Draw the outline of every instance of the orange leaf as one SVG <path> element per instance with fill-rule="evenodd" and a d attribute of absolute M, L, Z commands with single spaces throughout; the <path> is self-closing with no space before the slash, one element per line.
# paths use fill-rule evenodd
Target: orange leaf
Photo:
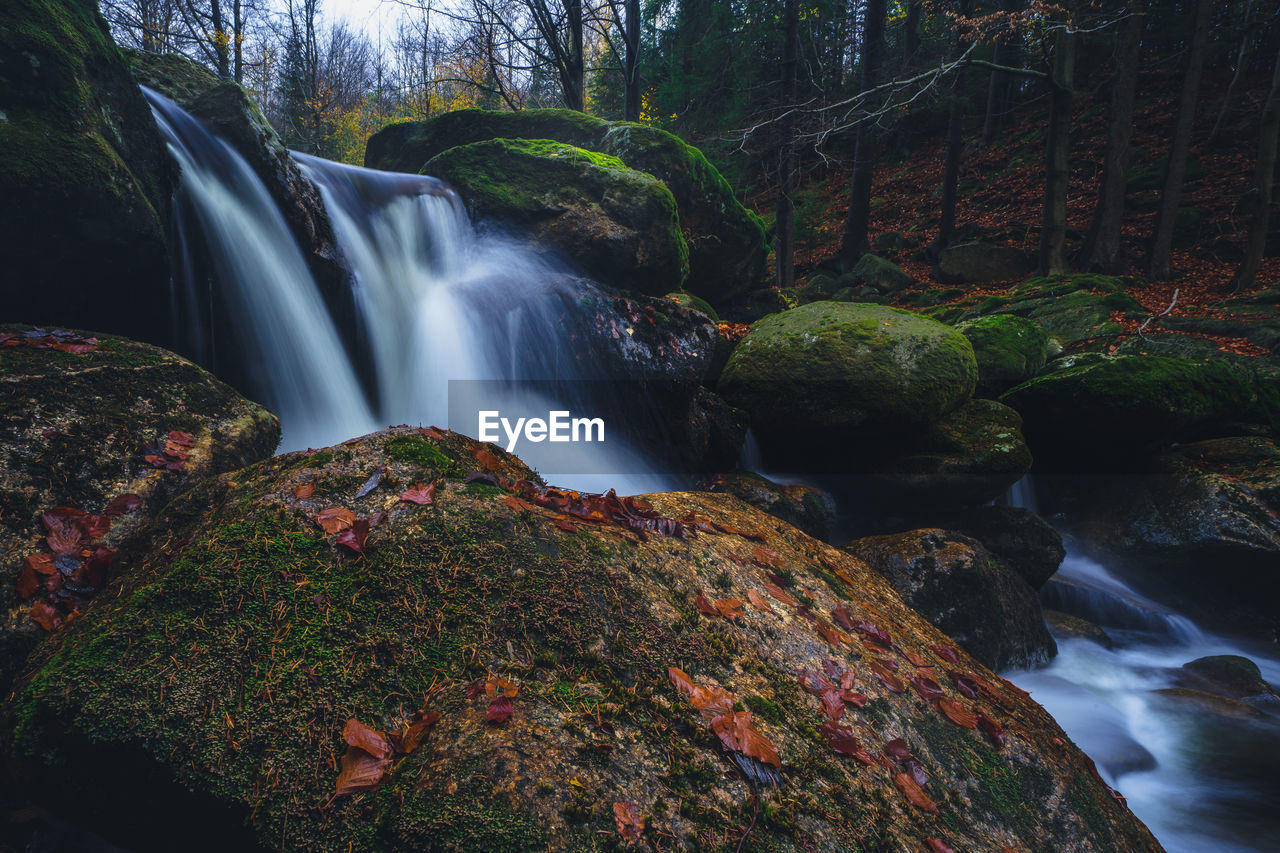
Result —
<path fill-rule="evenodd" d="M 712 728 L 725 747 L 774 766 L 780 769 L 780 759 L 775 747 L 764 735 L 754 729 L 752 712 L 746 711 L 740 712 L 729 712 L 716 717 L 712 721 Z"/>
<path fill-rule="evenodd" d="M 631 801 L 613 803 L 613 811 L 618 832 L 628 846 L 632 845 L 640 841 L 645 829 L 645 823 L 635 803 Z"/>
<path fill-rule="evenodd" d="M 56 608 L 44 601 L 37 601 L 32 606 L 29 618 L 50 633 L 63 624 L 63 618 Z"/>
<path fill-rule="evenodd" d="M 377 758 L 389 758 L 392 753 L 392 747 L 386 734 L 380 730 L 375 730 L 353 718 L 349 718 L 344 726 L 343 737 L 348 746 L 358 748 Z"/>
<path fill-rule="evenodd" d="M 487 449 L 483 448 L 478 448 L 475 453 L 475 457 L 481 470 L 487 472 L 493 472 L 499 467 L 500 463 L 496 455 Z"/>
<path fill-rule="evenodd" d="M 784 604 L 794 607 L 799 607 L 799 602 L 782 588 L 772 583 L 766 583 L 765 588 L 768 593 L 777 600 Z"/>
<path fill-rule="evenodd" d="M 511 698 L 517 695 L 519 691 L 519 686 L 502 678 L 494 677 L 485 682 L 484 689 L 485 694 L 491 698 L 499 696 L 504 696 Z"/>
<path fill-rule="evenodd" d="M 430 731 L 442 716 L 438 711 L 424 712 L 420 710 L 404 729 L 400 732 L 392 734 L 390 738 L 397 753 L 407 756 L 417 750 Z"/>
<path fill-rule="evenodd" d="M 739 619 L 743 616 L 742 607 L 742 602 L 737 599 L 719 599 L 715 601 L 715 607 L 719 614 L 725 619 L 729 621 L 735 621 Z"/>
<path fill-rule="evenodd" d="M 772 607 L 764 597 L 755 589 L 752 588 L 747 590 L 747 596 L 748 600 L 752 606 L 764 612 L 772 612 Z"/>
<path fill-rule="evenodd" d="M 306 500 L 310 498 L 314 495 L 316 488 L 315 483 L 305 483 L 296 487 L 293 491 L 295 498 L 299 500 Z"/>
<path fill-rule="evenodd" d="M 836 648 L 846 642 L 847 636 L 837 629 L 824 623 L 818 623 L 817 627 L 818 631 L 827 643 Z"/>
<path fill-rule="evenodd" d="M 406 502 L 411 502 L 420 505 L 430 505 L 434 503 L 435 495 L 437 486 L 434 481 L 424 487 L 422 484 L 415 484 L 400 495 L 400 500 Z"/>
<path fill-rule="evenodd" d="M 349 509 L 338 507 L 331 507 L 323 510 L 314 516 L 314 520 L 328 534 L 338 533 L 352 526 L 356 519 L 355 514 Z"/>
<path fill-rule="evenodd" d="M 909 774 L 904 772 L 897 774 L 894 778 L 894 782 L 910 803 L 923 811 L 933 814 L 938 813 L 938 806 L 923 790 Z"/>
<path fill-rule="evenodd" d="M 695 598 L 694 602 L 699 611 L 706 615 L 713 617 L 719 616 L 720 613 L 709 599 L 707 599 L 702 591 L 699 591 Z"/>
<path fill-rule="evenodd" d="M 377 790 L 385 780 L 391 765 L 391 759 L 387 757 L 379 758 L 357 747 L 349 747 L 341 760 L 341 770 L 336 782 L 334 797 L 365 791 Z"/>
<path fill-rule="evenodd" d="M 938 698 L 935 703 L 937 710 L 953 723 L 968 729 L 974 729 L 978 723 L 978 718 L 974 713 L 956 701 L 946 698 Z"/>

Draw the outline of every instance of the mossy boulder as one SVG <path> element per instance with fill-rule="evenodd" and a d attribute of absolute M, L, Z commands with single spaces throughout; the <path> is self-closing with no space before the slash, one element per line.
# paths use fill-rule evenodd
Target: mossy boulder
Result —
<path fill-rule="evenodd" d="M 1034 270 L 1034 259 L 1026 252 L 1017 248 L 978 241 L 949 246 L 941 251 L 935 271 L 936 277 L 941 281 L 952 283 L 982 283 L 1011 281 L 1023 279 Z"/>
<path fill-rule="evenodd" d="M 963 648 L 993 670 L 1034 667 L 1046 664 L 1056 653 L 1056 646 L 1047 629 L 1035 591 L 1017 574 L 1006 570 L 977 540 L 949 531 L 927 528 L 896 534 L 866 537 L 853 541 L 842 547 L 865 562 L 890 581 L 909 606 L 957 641 Z"/>
<path fill-rule="evenodd" d="M 840 287 L 871 287 L 880 294 L 891 295 L 910 287 L 916 283 L 914 278 L 900 267 L 892 262 L 876 255 L 868 253 L 862 256 L 850 271 L 839 277 Z"/>
<path fill-rule="evenodd" d="M 815 538 L 826 539 L 833 533 L 837 519 L 835 502 L 831 495 L 816 487 L 801 483 L 778 483 L 751 471 L 737 470 L 731 474 L 717 478 L 706 484 L 707 490 L 728 493 L 765 512 L 783 520 Z"/>
<path fill-rule="evenodd" d="M 713 322 L 719 323 L 720 319 L 714 308 L 701 297 L 682 291 L 667 293 L 665 298 L 685 307 L 703 313 Z"/>
<path fill-rule="evenodd" d="M 828 302 L 824 300 L 758 320 L 734 350 L 720 380 L 719 389 L 731 403 L 747 411 L 754 426 L 771 435 L 802 442 L 817 437 L 832 443 L 849 436 L 882 436 L 923 429 L 968 399 L 976 382 L 977 370 L 972 349 L 965 337 L 947 326 L 905 311 L 882 306 Z"/>
<path fill-rule="evenodd" d="M 238 83 L 220 78 L 183 56 L 126 50 L 127 59 L 137 81 L 167 97 L 204 122 L 245 159 L 275 200 L 329 303 L 335 307 L 334 316 L 354 315 L 347 284 L 349 277 L 318 189 L 303 173 L 251 95 Z M 347 332 L 354 336 L 354 327 Z"/>
<path fill-rule="evenodd" d="M 1275 415 L 1269 409 L 1266 389 L 1261 389 L 1253 376 L 1222 361 L 1198 361 L 1152 356 L 1096 356 L 1063 361 L 1064 367 L 1029 380 L 1005 393 L 1000 399 L 1020 412 L 1033 453 L 1041 460 L 1086 460 L 1098 471 L 1111 462 L 1135 463 L 1173 442 L 1199 439 L 1239 423 L 1267 424 Z"/>
<path fill-rule="evenodd" d="M 1248 658 L 1238 655 L 1213 655 L 1199 658 L 1184 664 L 1182 668 L 1187 674 L 1187 686 L 1199 687 L 1207 692 L 1233 699 L 1244 699 L 1258 697 L 1267 699 L 1278 698 L 1275 689 L 1265 681 L 1257 664 Z"/>
<path fill-rule="evenodd" d="M 1091 622 L 1080 617 L 1044 608 L 1043 613 L 1050 632 L 1056 640 L 1073 640 L 1077 639 L 1092 642 L 1106 649 L 1114 649 L 1114 641 L 1102 628 Z"/>
<path fill-rule="evenodd" d="M 27 555 L 50 552 L 41 515 L 57 507 L 69 507 L 100 515 L 111 500 L 127 493 L 140 497 L 138 509 L 115 517 L 101 541 L 106 548 L 131 548 L 141 531 L 172 497 L 202 478 L 269 457 L 281 437 L 277 419 L 194 365 L 163 349 L 101 334 L 97 348 L 82 354 L 21 346 L 0 348 L 0 560 L 3 570 L 0 591 L 6 606 L 0 629 L 0 686 L 6 686 L 42 633 L 31 620 L 32 602 L 45 600 L 43 595 L 20 597 L 14 592 Z M 180 470 L 160 470 L 145 459 L 145 446 L 163 447 L 171 429 L 188 433 L 194 442 Z M 0 333 L 27 333 L 30 327 L 4 325 Z"/>
<path fill-rule="evenodd" d="M 629 167 L 655 176 L 671 190 L 678 208 L 680 227 L 689 250 L 690 275 L 685 289 L 717 306 L 762 284 L 767 251 L 763 221 L 737 201 L 729 184 L 697 149 L 664 131 L 636 124 L 605 121 L 571 110 L 527 110 L 509 112 L 468 109 L 449 112 L 424 121 L 392 124 L 370 137 L 364 163 L 372 168 L 416 173 L 430 160 L 452 147 L 498 138 L 519 139 L 550 139 L 572 146 L 617 157 Z"/>
<path fill-rule="evenodd" d="M 681 234 L 675 201 L 667 187 L 654 176 L 628 168 L 619 159 L 549 140 L 493 139 L 450 148 L 428 161 L 422 172 L 447 181 L 462 197 L 473 217 L 496 221 L 557 252 L 606 285 L 657 296 L 679 288 L 688 276 L 688 249 Z"/>
<path fill-rule="evenodd" d="M 1040 372 L 1046 363 L 1049 339 L 1044 330 L 1034 321 L 1011 314 L 996 314 L 957 324 L 956 328 L 968 339 L 973 347 L 978 367 L 978 380 L 977 393 L 983 396 L 994 397 Z"/>
<path fill-rule="evenodd" d="M 5 261 L 0 291 L 6 319 L 110 329 L 159 343 L 168 337 L 169 264 L 165 232 L 174 172 L 150 111 L 93 0 L 13 0 L 0 6 L 0 255 Z"/>
<path fill-rule="evenodd" d="M 918 849 L 925 838 L 942 838 L 958 848 L 1159 851 L 1159 845 L 1091 770 L 1091 763 L 1030 698 L 962 652 L 949 664 L 932 648 L 952 641 L 904 605 L 890 585 L 862 562 L 726 495 L 677 493 L 649 496 L 653 513 L 751 531 L 761 542 L 733 533 L 645 534 L 614 523 L 580 523 L 460 476 L 481 463 L 506 481 L 529 473 L 509 456 L 452 434 L 398 428 L 316 453 L 283 455 L 213 481 L 168 508 L 169 545 L 144 557 L 82 617 L 56 633 L 7 705 L 5 751 L 29 798 L 56 813 L 70 811 L 135 850 L 167 846 L 175 836 L 190 850 L 579 850 L 616 843 L 613 803 L 633 801 L 651 839 L 677 839 L 685 849 L 732 850 L 752 821 L 753 790 L 738 768 L 767 780 L 758 761 L 725 751 L 708 722 L 673 686 L 668 669 L 679 666 L 695 683 L 727 689 L 752 729 L 776 747 L 783 788 L 759 787 L 760 813 L 748 843 L 771 849 Z M 819 700 L 803 691 L 795 673 L 828 660 L 856 672 L 866 706 L 840 711 L 869 757 L 902 737 L 928 777 L 922 788 L 937 809 L 910 804 L 901 768 L 887 757 L 868 767 L 831 749 Z M 392 732 L 424 707 L 441 715 L 419 748 L 393 763 L 378 790 L 333 797 L 347 719 Z M 919 667 L 966 716 L 978 711 L 1005 731 L 1000 750 L 980 730 L 953 723 L 904 685 Z M 313 518 L 330 505 L 378 519 L 359 555 L 335 545 Z M 754 558 L 785 576 L 791 592 L 728 618 L 704 616 L 695 599 L 769 594 Z M 875 651 L 829 622 L 835 608 L 890 632 L 892 646 Z M 519 687 L 505 722 L 487 722 L 486 682 L 496 694 L 499 678 Z M 435 478 L 438 486 L 430 506 L 397 500 L 407 485 Z M 965 698 L 945 673 L 952 667 L 981 681 L 979 698 Z M 898 669 L 882 681 L 865 673 L 881 657 Z M 356 491 L 375 469 L 381 484 L 360 498 Z"/>

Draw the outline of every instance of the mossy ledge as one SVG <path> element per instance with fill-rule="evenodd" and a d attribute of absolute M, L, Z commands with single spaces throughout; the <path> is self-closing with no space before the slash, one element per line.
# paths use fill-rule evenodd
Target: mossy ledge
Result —
<path fill-rule="evenodd" d="M 7 753 L 31 794 L 51 807 L 72 803 L 131 846 L 157 849 L 179 831 L 188 849 L 264 848 L 305 851 L 614 849 L 613 801 L 634 800 L 646 818 L 648 838 L 664 849 L 732 850 L 752 817 L 751 791 L 698 713 L 670 686 L 669 665 L 734 692 L 781 754 L 783 788 L 764 794 L 751 846 L 771 850 L 909 851 L 938 836 L 959 849 L 1157 851 L 1159 845 L 1092 773 L 1090 764 L 1039 705 L 961 653 L 960 665 L 991 685 L 991 699 L 963 700 L 943 674 L 948 667 L 929 646 L 950 641 L 918 617 L 865 564 L 725 495 L 677 493 L 649 496 L 655 509 L 667 518 L 686 515 L 761 534 L 759 543 L 733 533 L 641 538 L 614 524 L 558 528 L 556 512 L 510 500 L 499 488 L 472 489 L 425 457 L 403 458 L 406 438 L 428 442 L 458 470 L 475 468 L 481 445 L 453 434 L 398 427 L 311 455 L 287 454 L 212 480 L 172 505 L 164 520 L 173 532 L 79 619 L 50 639 L 7 705 Z M 845 715 L 870 751 L 903 736 L 929 775 L 936 816 L 909 805 L 882 766 L 863 767 L 833 752 L 817 729 L 824 719 L 816 699 L 801 691 L 794 673 L 830 657 L 857 671 L 868 705 Z M 425 703 L 443 716 L 423 748 L 401 761 L 381 790 L 330 800 L 347 717 L 390 730 Z M 730 622 L 701 615 L 692 601 L 698 590 L 741 598 L 764 584 L 762 564 L 785 574 L 824 625 L 837 604 L 891 632 L 897 651 L 874 653 L 854 637 L 830 647 L 803 614 L 780 601 Z M 951 724 L 911 691 L 893 693 L 865 669 L 876 655 L 895 658 L 905 681 L 912 671 L 908 652 L 937 676 L 947 694 L 1001 722 L 1010 738 L 999 753 L 977 732 Z M 362 518 L 385 511 L 361 557 L 338 550 L 312 520 L 316 511 L 345 505 Z M 499 726 L 484 723 L 484 700 L 468 701 L 463 686 L 489 672 L 521 684 L 512 719 Z M 435 503 L 422 507 L 397 500 L 403 488 L 425 476 L 439 481 Z M 517 460 L 491 448 L 483 459 L 502 478 L 532 476 Z M 357 500 L 358 483 L 380 467 L 379 487 Z M 163 804 L 134 822 L 137 802 Z M 294 490 L 310 482 L 315 493 L 300 501 Z"/>

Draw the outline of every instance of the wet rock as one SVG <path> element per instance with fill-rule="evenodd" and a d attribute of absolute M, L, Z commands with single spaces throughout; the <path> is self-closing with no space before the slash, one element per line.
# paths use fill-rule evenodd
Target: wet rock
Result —
<path fill-rule="evenodd" d="M 610 286 L 657 297 L 681 286 L 689 272 L 688 250 L 680 231 L 675 199 L 665 185 L 652 175 L 628 168 L 620 159 L 546 140 L 495 139 L 453 147 L 429 160 L 422 172 L 446 181 L 461 195 L 474 218 L 495 221 L 568 258 L 585 273 Z"/>
<path fill-rule="evenodd" d="M 754 472 L 740 470 L 706 484 L 706 490 L 731 494 L 754 507 L 779 518 L 818 539 L 827 539 L 833 531 L 836 520 L 836 504 L 831 495 L 815 487 L 800 483 L 776 483 Z"/>
<path fill-rule="evenodd" d="M 4 567 L 0 594 L 7 603 L 0 629 L 0 683 L 7 685 L 44 632 L 31 620 L 33 602 L 44 601 L 65 612 L 57 593 L 18 596 L 16 590 L 26 556 L 51 552 L 41 514 L 60 506 L 101 515 L 112 500 L 126 494 L 138 495 L 137 508 L 110 518 L 110 530 L 97 539 L 103 547 L 126 551 L 137 544 L 146 526 L 173 497 L 204 478 L 270 456 L 281 436 L 277 419 L 191 363 L 162 349 L 101 334 L 97 348 L 82 354 L 24 347 L 0 348 L 0 563 Z M 175 470 L 162 470 L 143 457 L 160 454 L 172 429 L 188 433 L 192 446 L 174 449 L 188 456 Z M 22 333 L 31 327 L 5 325 L 0 333 Z M 123 571 L 121 557 L 107 571 Z"/>
<path fill-rule="evenodd" d="M 841 276 L 838 281 L 840 287 L 870 287 L 880 294 L 890 295 L 910 287 L 916 283 L 914 278 L 900 267 L 888 260 L 869 253 L 863 255 L 850 271 Z"/>
<path fill-rule="evenodd" d="M 1111 637 L 1099 626 L 1082 618 L 1050 609 L 1043 609 L 1043 614 L 1052 635 L 1058 640 L 1081 639 L 1093 642 L 1107 649 L 1114 649 L 1114 643 Z"/>
<path fill-rule="evenodd" d="M 962 652 L 950 663 L 936 650 L 952 642 L 908 609 L 886 581 L 856 559 L 726 495 L 676 493 L 650 496 L 653 515 L 745 531 L 675 536 L 585 520 L 507 493 L 464 474 L 479 465 L 501 483 L 529 473 L 514 458 L 455 435 L 400 427 L 307 456 L 289 453 L 212 481 L 172 505 L 160 522 L 173 530 L 173 545 L 144 556 L 86 615 L 55 634 L 7 705 L 4 748 L 30 797 L 54 810 L 73 808 L 136 847 L 163 846 L 177 836 L 191 850 L 510 849 L 583 850 L 615 836 L 614 802 L 633 801 L 650 834 L 684 849 L 713 849 L 741 838 L 754 791 L 739 768 L 769 780 L 774 767 L 726 750 L 704 716 L 674 687 L 667 668 L 678 665 L 695 685 L 727 689 L 750 717 L 737 720 L 776 748 L 783 789 L 760 791 L 766 813 L 747 843 L 784 850 L 841 849 L 872 832 L 887 849 L 915 850 L 929 836 L 986 848 L 1157 851 L 1160 846 L 1091 772 L 1089 761 L 1035 702 Z M 818 731 L 825 718 L 818 699 L 801 690 L 797 670 L 821 671 L 827 658 L 854 672 L 866 705 L 841 703 L 840 715 L 871 758 L 902 737 L 928 777 L 914 806 L 900 773 L 837 753 Z M 422 707 L 441 715 L 419 747 L 391 761 L 380 791 L 333 796 L 348 718 L 394 733 Z M 331 505 L 376 522 L 358 555 L 319 528 L 313 517 Z M 902 685 L 918 672 L 937 680 L 956 724 Z M 485 722 L 500 687 L 497 677 L 519 688 L 505 722 Z M 698 591 L 710 599 L 759 597 L 766 605 L 701 612 Z M 429 506 L 397 500 L 407 485 L 434 480 L 438 487 Z M 998 751 L 968 715 L 975 710 L 1001 728 L 1006 742 Z M 975 699 L 961 695 L 945 672 L 973 672 Z M 376 489 L 355 497 L 371 470 L 384 471 Z M 867 622 L 867 635 L 831 623 L 840 617 Z M 766 571 L 789 585 L 770 598 Z M 134 818 L 139 802 L 151 804 L 145 821 Z"/>
<path fill-rule="evenodd" d="M 995 397 L 1012 387 L 1034 376 L 1044 368 L 1048 351 L 1048 337 L 1042 328 L 1032 320 L 1009 314 L 997 314 L 960 323 L 955 326 L 970 342 L 973 347 L 978 366 L 979 379 L 976 391 L 980 396 Z"/>
<path fill-rule="evenodd" d="M 1031 510 L 1018 507 L 986 505 L 945 517 L 945 526 L 979 540 L 1008 569 L 1015 571 L 1035 589 L 1040 589 L 1059 568 L 1066 554 L 1061 534 Z"/>
<path fill-rule="evenodd" d="M 842 547 L 891 581 L 906 603 L 992 669 L 1025 668 L 1046 664 L 1056 653 L 1056 646 L 1046 627 L 1034 590 L 1019 576 L 1006 570 L 977 540 L 944 530 L 927 528 L 903 533 L 859 538 Z"/>
<path fill-rule="evenodd" d="M 1276 690 L 1264 680 L 1256 663 L 1245 657 L 1237 655 L 1216 655 L 1196 659 L 1184 665 L 1183 669 L 1192 677 L 1193 683 L 1198 682 L 1209 692 L 1232 699 L 1242 699 L 1260 696 L 1275 696 Z"/>
<path fill-rule="evenodd" d="M 1241 701 L 1207 692 L 1188 688 L 1161 688 L 1156 693 L 1182 705 L 1190 706 L 1201 712 L 1238 720 L 1258 720 L 1266 718 L 1264 713 Z"/>

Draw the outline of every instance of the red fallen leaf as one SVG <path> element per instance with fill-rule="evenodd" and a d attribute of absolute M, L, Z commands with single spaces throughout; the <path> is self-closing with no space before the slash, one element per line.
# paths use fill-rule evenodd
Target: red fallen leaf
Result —
<path fill-rule="evenodd" d="M 853 691 L 849 689 L 841 689 L 840 694 L 842 701 L 858 708 L 864 707 L 868 701 L 868 697 L 861 693 Z"/>
<path fill-rule="evenodd" d="M 190 450 L 189 446 L 177 443 L 170 439 L 165 442 L 163 449 L 164 456 L 177 460 L 186 460 L 190 454 Z"/>
<path fill-rule="evenodd" d="M 821 697 L 825 692 L 834 688 L 834 684 L 822 674 L 806 668 L 797 674 L 801 687 L 812 695 Z"/>
<path fill-rule="evenodd" d="M 645 823 L 634 802 L 630 801 L 613 802 L 613 811 L 619 835 L 630 846 L 640 841 L 645 829 Z"/>
<path fill-rule="evenodd" d="M 55 344 L 50 348 L 73 354 L 86 354 L 97 349 L 97 344 L 96 339 L 90 338 L 83 343 L 72 343 L 60 342 Z"/>
<path fill-rule="evenodd" d="M 299 500 L 306 500 L 312 497 L 316 491 L 316 487 L 314 483 L 305 483 L 296 487 L 293 491 L 295 498 Z"/>
<path fill-rule="evenodd" d="M 917 668 L 932 668 L 933 665 L 926 659 L 920 655 L 908 650 L 902 649 L 900 650 L 910 663 Z"/>
<path fill-rule="evenodd" d="M 341 769 L 335 785 L 334 797 L 378 789 L 385 780 L 391 765 L 391 757 L 378 757 L 358 748 L 349 746 L 341 760 Z"/>
<path fill-rule="evenodd" d="M 833 688 L 823 692 L 820 698 L 823 712 L 833 721 L 841 718 L 845 711 L 845 707 L 840 690 Z"/>
<path fill-rule="evenodd" d="M 696 606 L 702 613 L 711 617 L 716 617 L 720 615 L 714 604 L 710 600 L 706 598 L 703 592 L 699 591 L 694 601 Z"/>
<path fill-rule="evenodd" d="M 409 502 L 419 505 L 433 505 L 437 486 L 434 481 L 424 487 L 422 484 L 415 484 L 400 495 L 400 501 Z M 514 499 L 518 501 L 519 499 L 509 495 L 508 499 Z"/>
<path fill-rule="evenodd" d="M 510 698 L 504 695 L 500 695 L 493 699 L 488 708 L 485 715 L 486 722 L 501 724 L 511 717 L 514 711 L 513 705 Z"/>
<path fill-rule="evenodd" d="M 188 448 L 194 447 L 196 443 L 195 438 L 189 434 L 185 432 L 177 430 L 173 430 L 168 433 L 167 440 L 177 445 Z"/>
<path fill-rule="evenodd" d="M 936 644 L 929 647 L 944 660 L 954 665 L 959 665 L 959 659 L 958 654 L 953 647 L 945 645 L 938 645 Z"/>
<path fill-rule="evenodd" d="M 553 523 L 558 528 L 568 532 L 576 532 L 579 526 L 567 518 L 569 517 L 560 514 Z"/>
<path fill-rule="evenodd" d="M 891 659 L 883 658 L 876 658 L 875 661 L 892 673 L 899 673 L 899 666 L 897 662 Z"/>
<path fill-rule="evenodd" d="M 892 640 L 888 632 L 871 622 L 864 620 L 859 620 L 855 622 L 854 627 L 865 635 L 869 639 L 876 644 L 888 648 L 892 647 Z"/>
<path fill-rule="evenodd" d="M 726 554 L 727 559 L 728 559 L 736 565 L 740 567 L 745 567 L 747 563 L 746 559 L 740 555 L 731 552 Z"/>
<path fill-rule="evenodd" d="M 843 672 L 840 678 L 840 685 L 843 690 L 851 690 L 856 684 L 856 674 L 851 670 Z"/>
<path fill-rule="evenodd" d="M 373 522 L 372 518 L 356 519 L 351 527 L 340 534 L 335 541 L 336 545 L 341 546 L 357 554 L 363 554 L 369 530 Z"/>
<path fill-rule="evenodd" d="M 779 569 L 783 568 L 778 552 L 758 546 L 752 549 L 752 561 L 762 567 L 770 567 Z"/>
<path fill-rule="evenodd" d="M 765 589 L 770 595 L 781 603 L 786 604 L 792 607 L 799 607 L 799 602 L 787 592 L 777 585 L 773 583 L 765 583 Z"/>
<path fill-rule="evenodd" d="M 834 647 L 839 647 L 847 642 L 847 636 L 837 629 L 832 626 L 819 622 L 817 626 L 818 632 L 828 644 Z"/>
<path fill-rule="evenodd" d="M 924 844 L 931 853 L 955 853 L 954 849 L 940 839 L 936 838 L 926 838 Z"/>
<path fill-rule="evenodd" d="M 908 745 L 904 739 L 900 738 L 896 738 L 887 742 L 884 747 L 885 754 L 897 761 L 902 762 L 906 761 L 914 757 Z"/>
<path fill-rule="evenodd" d="M 478 448 L 474 454 L 477 462 L 482 471 L 491 473 L 500 467 L 500 462 L 496 455 L 485 448 Z"/>
<path fill-rule="evenodd" d="M 350 527 L 355 523 L 356 517 L 351 510 L 339 507 L 331 507 L 323 510 L 314 516 L 314 520 L 328 534 L 338 533 Z"/>
<path fill-rule="evenodd" d="M 536 504 L 533 504 L 515 495 L 509 494 L 504 496 L 504 503 L 510 508 L 516 511 L 531 511 L 537 508 Z M 434 496 L 435 483 L 432 483 L 430 487 Z"/>
<path fill-rule="evenodd" d="M 342 735 L 348 746 L 358 748 L 377 758 L 389 758 L 392 754 L 392 746 L 385 732 L 373 729 L 354 718 L 349 718 L 345 723 Z"/>
<path fill-rule="evenodd" d="M 46 526 L 49 530 L 46 541 L 51 551 L 56 554 L 68 554 L 77 551 L 84 532 L 70 519 L 56 519 L 52 525 L 46 519 Z"/>
<path fill-rule="evenodd" d="M 869 665 L 870 668 L 880 682 L 893 693 L 900 693 L 904 692 L 905 688 L 901 681 L 893 674 L 893 671 L 886 666 L 884 661 L 878 660 L 872 660 Z"/>
<path fill-rule="evenodd" d="M 977 715 L 977 723 L 997 750 L 1002 749 L 1006 742 L 1007 737 L 1004 729 L 996 721 L 992 720 L 980 711 Z"/>
<path fill-rule="evenodd" d="M 958 691 L 967 698 L 972 699 L 977 699 L 984 686 L 982 682 L 970 674 L 959 673 L 952 671 L 948 671 L 949 676 L 955 684 Z"/>
<path fill-rule="evenodd" d="M 669 667 L 669 677 L 676 689 L 689 700 L 691 704 L 705 716 L 714 717 L 730 711 L 735 701 L 733 694 L 721 688 L 708 686 L 697 685 L 687 674 L 675 667 Z"/>
<path fill-rule="evenodd" d="M 940 698 L 935 701 L 935 708 L 952 722 L 967 729 L 974 729 L 977 724 L 977 718 L 974 713 L 959 703 L 947 698 Z"/>
<path fill-rule="evenodd" d="M 438 711 L 418 711 L 414 717 L 402 731 L 389 736 L 396 753 L 407 756 L 417 750 L 430 731 L 442 716 Z"/>
<path fill-rule="evenodd" d="M 915 782 L 923 788 L 928 783 L 929 778 L 922 765 L 913 756 L 902 763 L 905 771 L 910 774 Z"/>
<path fill-rule="evenodd" d="M 764 541 L 765 537 L 760 534 L 713 522 L 713 525 L 721 532 L 726 534 L 737 535 L 751 541 Z"/>
<path fill-rule="evenodd" d="M 763 612 L 772 612 L 772 607 L 764 597 L 754 588 L 747 589 L 747 597 L 750 604 L 757 609 Z"/>
<path fill-rule="evenodd" d="M 827 677 L 834 682 L 840 682 L 845 675 L 846 671 L 841 663 L 831 658 L 825 658 L 822 662 L 822 668 Z"/>
<path fill-rule="evenodd" d="M 467 698 L 473 700 L 485 693 L 486 679 L 477 679 L 467 685 L 465 689 L 465 694 Z"/>
<path fill-rule="evenodd" d="M 118 496 L 110 501 L 104 509 L 104 514 L 109 515 L 122 515 L 132 513 L 142 506 L 143 500 L 139 495 L 131 493 L 127 493 Z"/>
<path fill-rule="evenodd" d="M 32 606 L 30 617 L 34 622 L 47 631 L 51 632 L 63 624 L 63 618 L 56 608 L 43 601 L 37 601 Z"/>
<path fill-rule="evenodd" d="M 841 604 L 832 610 L 832 617 L 839 625 L 847 630 L 855 630 L 855 625 L 852 614 L 847 605 Z"/>
<path fill-rule="evenodd" d="M 712 728 L 726 748 L 743 754 L 780 769 L 780 759 L 775 747 L 767 737 L 754 729 L 752 712 L 747 711 L 726 713 L 712 719 Z"/>
<path fill-rule="evenodd" d="M 45 583 L 42 579 L 57 574 L 53 555 L 41 553 L 28 556 L 24 558 L 23 565 L 17 584 L 17 592 L 19 599 L 25 600 L 36 594 Z"/>
<path fill-rule="evenodd" d="M 431 426 L 426 428 L 419 428 L 419 433 L 436 440 L 442 440 L 446 438 L 446 433 L 435 426 Z"/>
<path fill-rule="evenodd" d="M 908 680 L 910 685 L 925 702 L 931 702 L 936 699 L 941 698 L 945 695 L 937 682 L 925 676 L 917 675 Z"/>
<path fill-rule="evenodd" d="M 819 733 L 828 739 L 828 743 L 835 752 L 851 756 L 863 751 L 859 741 L 855 738 L 853 729 L 849 726 L 841 725 L 833 720 L 824 722 L 818 729 Z"/>
<path fill-rule="evenodd" d="M 935 815 L 938 811 L 938 806 L 923 790 L 908 773 L 903 772 L 897 774 L 894 778 L 895 784 L 911 804 L 928 813 Z"/>
<path fill-rule="evenodd" d="M 80 528 L 85 538 L 91 540 L 100 538 L 110 531 L 111 521 L 110 517 L 106 515 L 99 515 L 87 514 L 77 516 L 74 520 L 76 526 Z"/>
<path fill-rule="evenodd" d="M 727 599 L 717 599 L 714 604 L 717 612 L 727 621 L 738 621 L 744 615 L 742 609 L 742 602 L 737 599 Z"/>

